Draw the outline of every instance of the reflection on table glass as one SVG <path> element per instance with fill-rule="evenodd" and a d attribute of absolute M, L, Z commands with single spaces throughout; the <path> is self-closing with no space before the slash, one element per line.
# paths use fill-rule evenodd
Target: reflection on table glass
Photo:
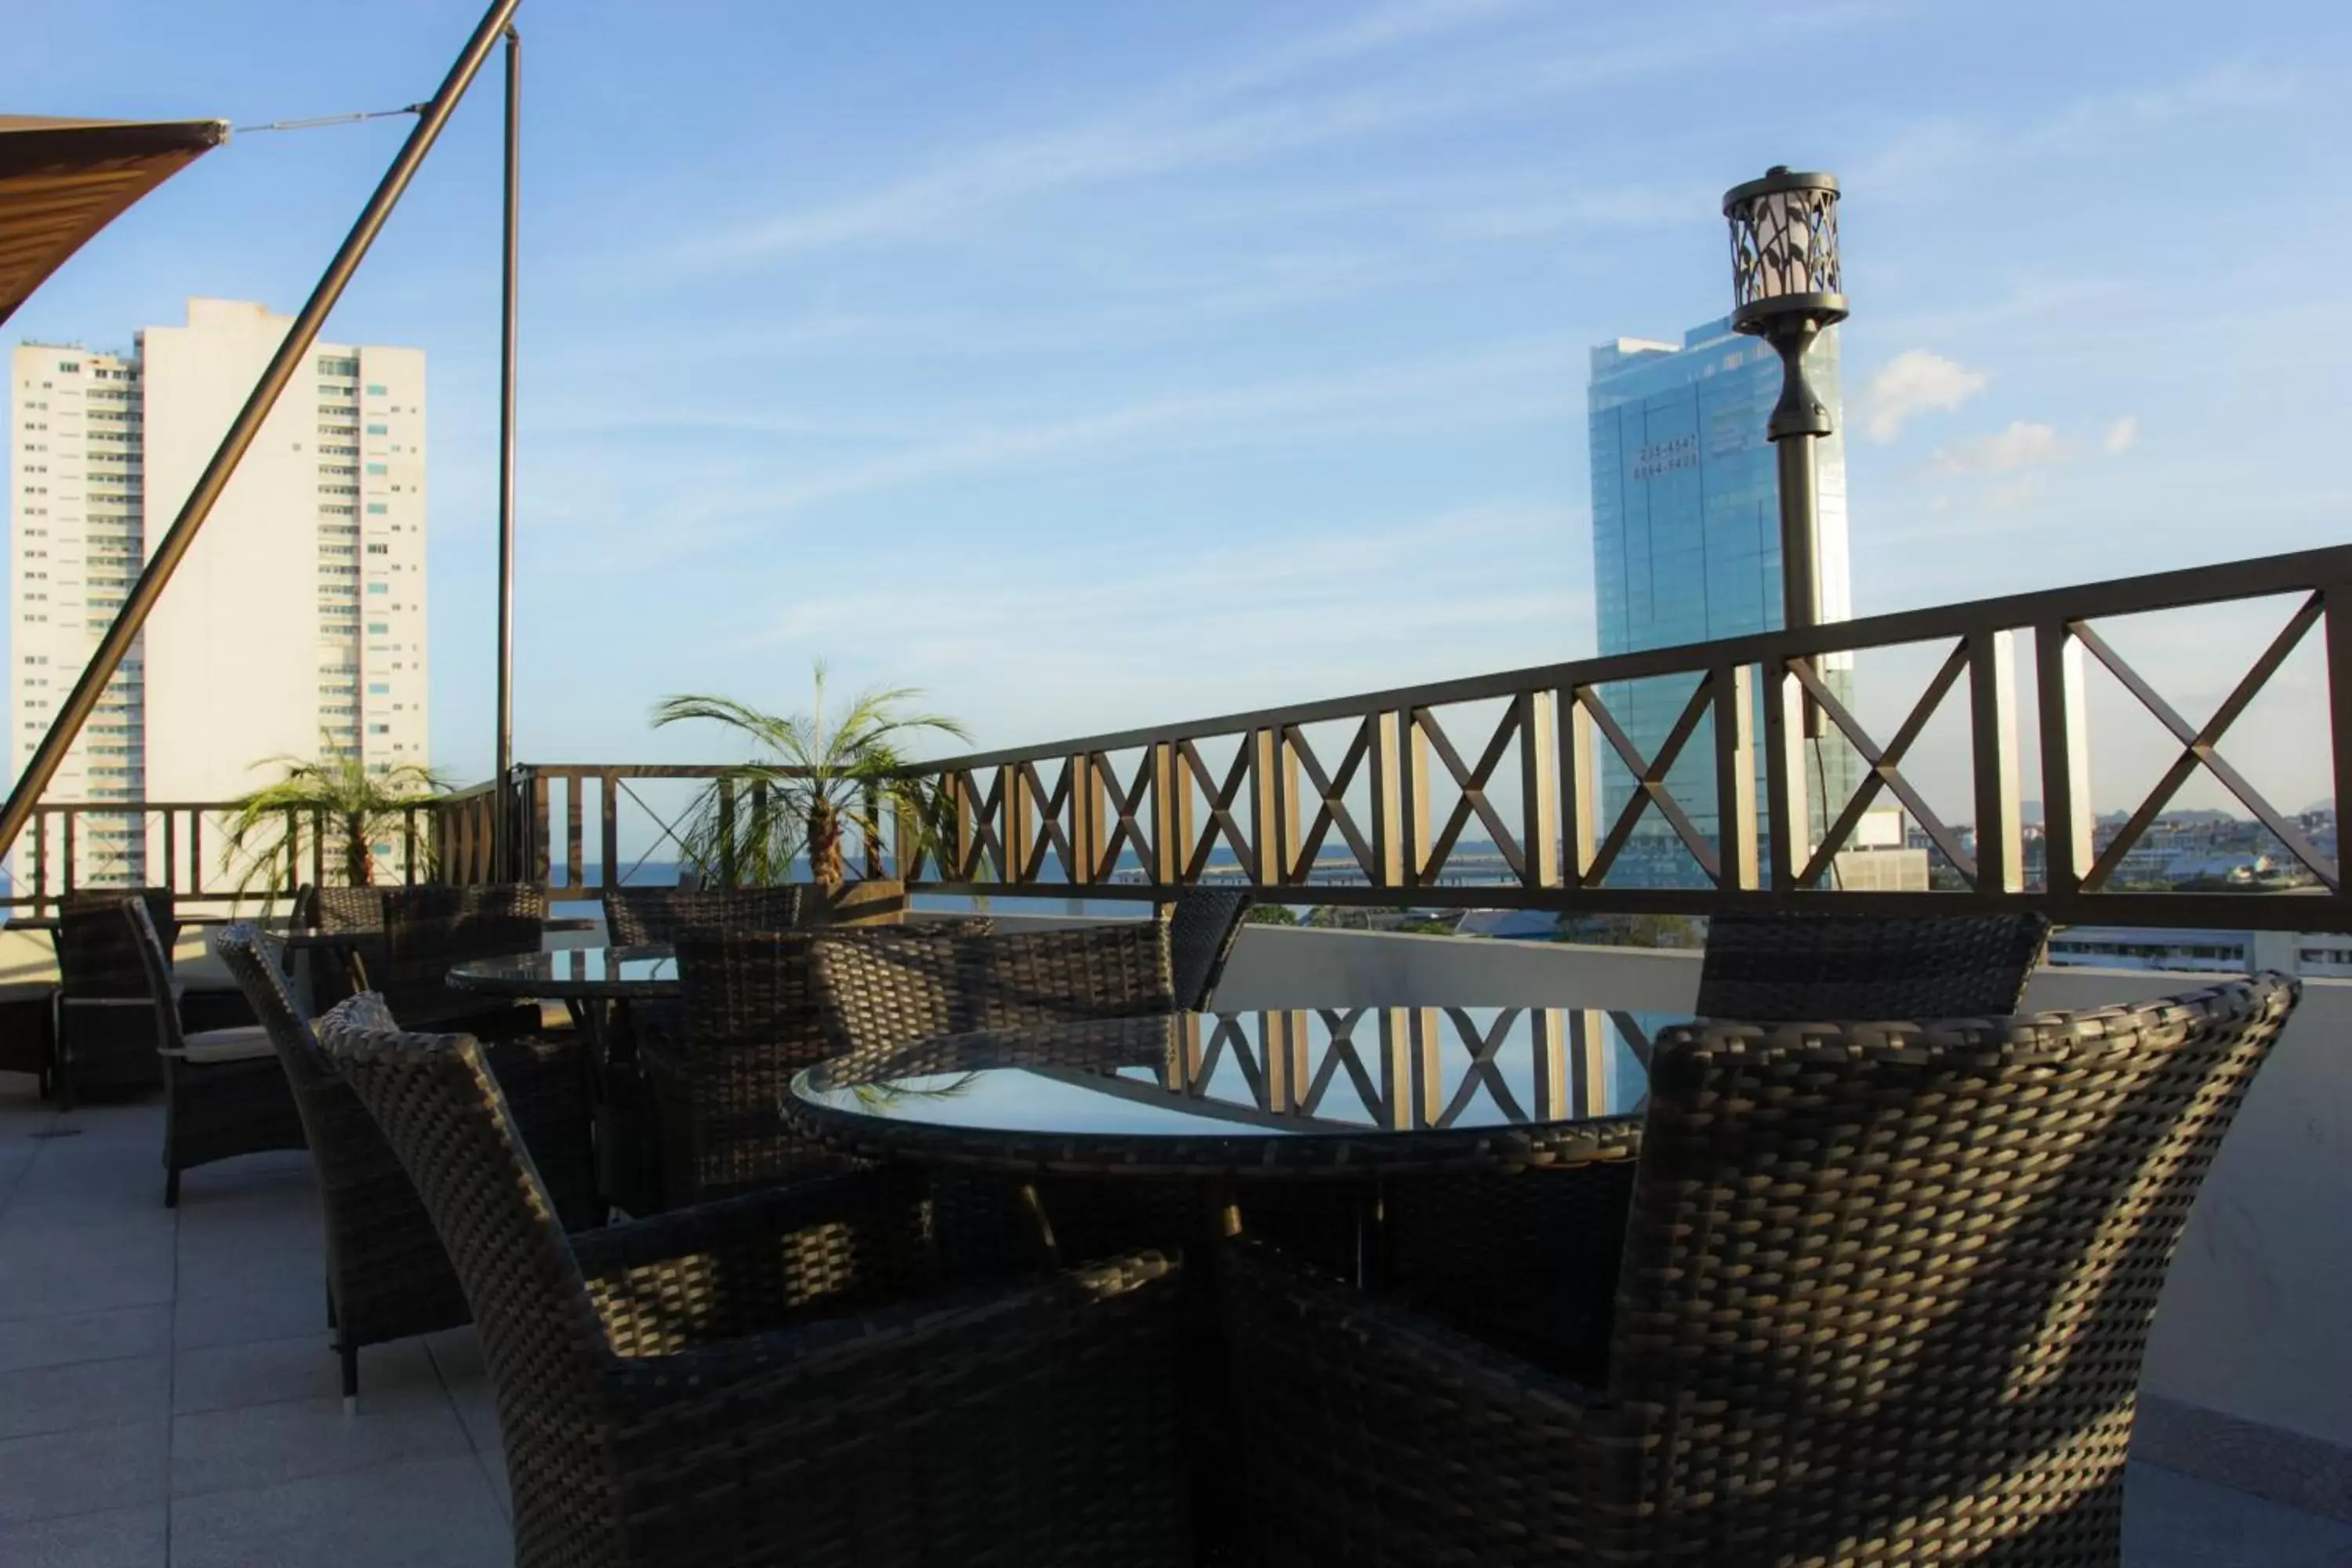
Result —
<path fill-rule="evenodd" d="M 791 1092 L 814 1107 L 897 1122 L 1019 1132 L 1126 1135 L 1364 1134 L 1576 1121 L 1634 1111 L 1646 1093 L 1644 1063 L 1651 1027 L 1630 1013 L 1564 1008 L 1437 1007 L 1175 1015 L 925 1042 L 858 1068 L 804 1074 Z"/>

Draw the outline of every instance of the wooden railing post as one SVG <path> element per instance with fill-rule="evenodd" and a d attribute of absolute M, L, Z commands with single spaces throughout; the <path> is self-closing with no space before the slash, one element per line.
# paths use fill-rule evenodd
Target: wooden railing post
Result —
<path fill-rule="evenodd" d="M 1556 889 L 1563 886 L 1559 809 L 1561 793 L 1554 693 L 1546 689 L 1522 692 L 1517 699 L 1521 847 L 1523 858 L 1522 885 L 1531 889 Z"/>
<path fill-rule="evenodd" d="M 1565 712 L 1558 726 L 1559 777 L 1561 803 L 1562 887 L 1568 889 L 1582 889 L 1599 844 L 1598 824 L 1602 807 L 1598 782 L 1592 720 L 1573 687 L 1554 689 L 1554 704 Z"/>
<path fill-rule="evenodd" d="M 1717 666 L 1713 675 L 1719 888 L 1724 890 L 1748 891 L 1759 888 L 1753 724 L 1754 688 L 1748 665 Z"/>
<path fill-rule="evenodd" d="M 2083 650 L 2063 618 L 2035 627 L 2040 745 L 2042 788 L 2046 888 L 2051 894 L 2071 896 L 2082 891 L 2082 879 L 2095 861 Z"/>
<path fill-rule="evenodd" d="M 2014 633 L 2005 630 L 1979 630 L 1969 634 L 1971 732 L 1973 741 L 1976 827 L 1977 892 L 2012 893 L 2023 889 L 2022 847 L 2016 758 L 2016 721 L 2014 708 Z"/>

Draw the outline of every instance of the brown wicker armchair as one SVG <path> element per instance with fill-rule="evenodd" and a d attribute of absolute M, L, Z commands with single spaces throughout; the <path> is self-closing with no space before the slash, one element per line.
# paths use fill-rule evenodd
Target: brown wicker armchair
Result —
<path fill-rule="evenodd" d="M 144 1013 L 152 1047 L 160 1062 L 165 1098 L 164 1161 L 166 1206 L 177 1206 L 183 1171 L 236 1155 L 305 1147 L 305 1132 L 284 1074 L 278 1069 L 268 1039 L 259 1024 L 193 1033 L 183 1031 L 168 957 L 145 901 L 133 898 L 121 900 L 117 918 L 127 921 L 132 945 L 142 966 L 151 1004 Z"/>
<path fill-rule="evenodd" d="M 1160 910 L 1170 945 L 1172 985 L 1177 1008 L 1193 1010 L 1207 1008 L 1242 931 L 1244 919 L 1255 898 L 1247 888 L 1197 885 L 1186 889 L 1173 903 Z"/>
<path fill-rule="evenodd" d="M 615 946 L 637 946 L 672 943 L 687 930 L 734 931 L 782 931 L 798 925 L 804 889 L 801 884 L 722 889 L 646 887 L 607 888 L 604 899 L 609 941 Z"/>
<path fill-rule="evenodd" d="M 2013 1014 L 2047 944 L 2052 923 L 2038 912 L 1895 917 L 1839 913 L 1720 914 L 1709 919 L 1696 1012 L 1699 1016 L 1768 1023 L 1903 1018 L 1996 1017 Z"/>
<path fill-rule="evenodd" d="M 2207 1165 L 2297 997 L 2295 983 L 2270 974 L 2177 997 L 2080 1014 L 1918 1024 L 1778 1026 L 1710 1023 L 1667 1031 L 1655 1044 L 1648 1123 L 1601 1380 L 1580 1383 L 1393 1301 L 1370 1300 L 1263 1247 L 1238 1245 L 1222 1273 L 1255 1534 L 1267 1563 L 1957 1563 L 2114 1568 L 2123 1474 L 2143 1346 L 2167 1269 Z"/>
<path fill-rule="evenodd" d="M 465 960 L 538 951 L 542 942 L 547 907 L 544 887 L 533 884 L 499 884 L 467 887 L 309 888 L 297 897 L 297 916 L 318 931 L 350 937 L 338 961 L 315 963 L 312 975 L 312 998 L 322 1005 L 365 989 L 381 994 L 404 1024 L 416 1028 L 462 1029 L 488 1038 L 537 1034 L 541 1021 L 538 1007 L 456 991 L 446 984 L 447 970 Z"/>
<path fill-rule="evenodd" d="M 429 1215 L 371 1116 L 321 1051 L 310 1024 L 253 925 L 226 925 L 214 937 L 215 951 L 238 982 L 266 1031 L 299 1110 L 319 1181 L 325 1238 L 329 1323 L 334 1331 L 346 1400 L 357 1397 L 359 1350 L 467 1322 L 470 1313 Z M 541 1181 L 567 1228 L 589 1228 L 604 1220 L 590 1145 L 586 1053 L 577 1041 L 513 1040 L 486 1047 L 486 1054 Z"/>
<path fill-rule="evenodd" d="M 793 1074 L 832 1053 L 814 985 L 812 953 L 820 944 L 939 942 L 989 932 L 990 920 L 969 918 L 924 923 L 802 932 L 691 931 L 677 938 L 683 1017 L 663 1034 L 639 1037 L 639 1058 L 648 1071 L 658 1112 L 665 1201 L 677 1206 L 768 1186 L 812 1173 L 845 1169 L 842 1158 L 798 1135 L 782 1115 L 782 1098 Z"/>
<path fill-rule="evenodd" d="M 512 1494 L 518 1568 L 829 1563 L 841 1568 L 920 1563 L 1173 1564 L 1188 1562 L 1177 1412 L 1177 1269 L 1148 1254 L 1039 1279 L 990 1285 L 941 1275 L 919 1181 L 895 1170 L 831 1177 L 568 1239 L 549 1216 L 549 1201 L 473 1039 L 400 1034 L 376 999 L 362 995 L 320 1020 L 320 1037 L 415 1180 L 472 1304 L 497 1400 Z"/>
<path fill-rule="evenodd" d="M 1139 921 L 913 943 L 829 942 L 814 950 L 814 970 L 818 998 L 835 1054 L 879 1054 L 929 1037 L 1048 1023 L 1167 1013 L 1175 1009 L 1167 942 L 1156 921 Z"/>
<path fill-rule="evenodd" d="M 71 1110 L 84 1095 L 131 1094 L 152 1089 L 162 1081 L 153 994 L 135 932 L 121 912 L 127 898 L 148 900 L 151 925 L 174 930 L 169 890 L 149 889 L 132 893 L 79 896 L 62 904 L 54 944 L 60 977 L 56 997 L 52 1082 L 61 1106 Z M 166 994 L 176 1004 L 177 988 L 167 985 Z"/>

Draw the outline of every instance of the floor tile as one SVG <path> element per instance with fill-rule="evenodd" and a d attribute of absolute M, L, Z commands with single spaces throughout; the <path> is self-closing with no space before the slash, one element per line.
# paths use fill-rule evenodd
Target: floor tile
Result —
<path fill-rule="evenodd" d="M 173 1394 L 173 1410 L 184 1415 L 277 1403 L 341 1397 L 341 1359 L 333 1351 L 331 1334 L 322 1324 L 317 1332 L 286 1339 L 200 1347 L 179 1352 Z M 437 1393 L 440 1381 L 420 1341 L 411 1340 L 362 1348 L 360 1355 L 361 1409 L 369 1411 L 381 1397 Z"/>
<path fill-rule="evenodd" d="M 142 1226 L 99 1226 L 77 1242 L 65 1227 L 44 1227 L 36 1234 L 17 1228 L 0 1241 L 0 1321 L 95 1312 L 123 1307 L 166 1302 L 173 1298 L 176 1266 L 169 1232 L 155 1232 Z"/>
<path fill-rule="evenodd" d="M 182 1351 L 205 1346 L 291 1338 L 326 1331 L 326 1304 L 323 1281 L 306 1292 L 278 1290 L 247 1293 L 230 1290 L 192 1295 L 177 1302 L 173 1323 L 173 1343 Z"/>
<path fill-rule="evenodd" d="M 0 1321 L 0 1372 L 168 1352 L 172 1344 L 173 1308 L 168 1301 L 94 1312 L 67 1314 L 29 1320 Z"/>
<path fill-rule="evenodd" d="M 156 1502 L 61 1518 L 0 1525 L 0 1562 L 15 1568 L 167 1568 L 168 1504 Z"/>
<path fill-rule="evenodd" d="M 86 1362 L 0 1373 L 0 1439 L 157 1420 L 171 1413 L 173 1363 L 167 1352 L 136 1357 Z"/>
<path fill-rule="evenodd" d="M 172 1504 L 173 1568 L 510 1568 L 512 1540 L 479 1469 L 468 1457 L 388 1466 L 361 1472 L 180 1499 Z"/>
<path fill-rule="evenodd" d="M 53 1433 L 0 1441 L 0 1521 L 57 1517 L 159 1501 L 168 1495 L 169 1420 L 161 1419 L 67 1433 Z"/>
<path fill-rule="evenodd" d="M 340 1397 L 295 1401 L 176 1416 L 173 1424 L 171 1475 L 173 1496 L 262 1486 L 422 1459 L 472 1456 L 471 1445 L 454 1408 L 436 1384 L 429 1389 L 364 1396 L 357 1414 L 347 1414 Z"/>
<path fill-rule="evenodd" d="M 2130 1467 L 2126 1497 L 2124 1568 L 2352 1568 L 2352 1524 L 2307 1513 L 2142 1462 Z"/>

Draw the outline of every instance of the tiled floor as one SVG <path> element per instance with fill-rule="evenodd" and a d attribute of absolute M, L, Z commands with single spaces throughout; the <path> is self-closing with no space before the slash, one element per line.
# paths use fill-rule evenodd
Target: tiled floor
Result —
<path fill-rule="evenodd" d="M 506 1494 L 494 1413 L 470 1331 L 364 1351 L 358 1411 L 344 1412 L 324 1321 L 320 1244 L 306 1155 L 256 1156 L 190 1173 L 176 1214 L 161 1206 L 159 1107 L 92 1108 L 57 1117 L 33 1099 L 30 1080 L 0 1073 L 0 1564 L 7 1568 L 488 1568 L 509 1562 Z M 2137 1568 L 2352 1568 L 2352 1527 L 2142 1465 L 2131 1476 L 2126 1560 Z"/>

